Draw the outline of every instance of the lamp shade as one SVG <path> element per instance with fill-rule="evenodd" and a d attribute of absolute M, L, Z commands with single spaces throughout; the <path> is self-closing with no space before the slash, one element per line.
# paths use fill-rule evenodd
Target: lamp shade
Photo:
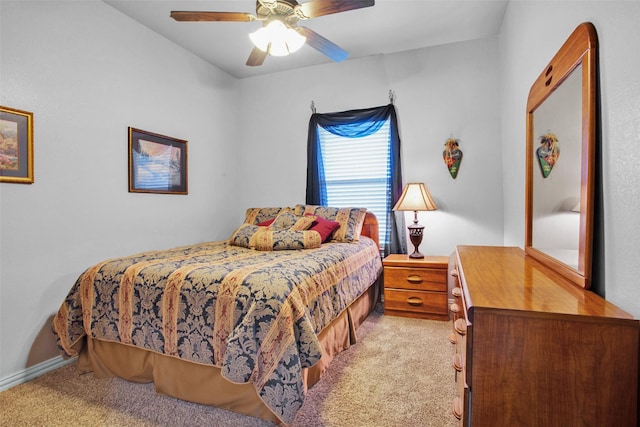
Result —
<path fill-rule="evenodd" d="M 400 197 L 393 209 L 395 211 L 430 211 L 438 209 L 436 204 L 433 200 L 425 184 L 421 183 L 410 183 L 406 184 Z"/>

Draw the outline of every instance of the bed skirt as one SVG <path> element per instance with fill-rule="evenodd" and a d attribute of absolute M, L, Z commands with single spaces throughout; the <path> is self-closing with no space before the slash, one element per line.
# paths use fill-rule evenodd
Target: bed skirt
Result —
<path fill-rule="evenodd" d="M 196 403 L 213 406 L 277 423 L 282 423 L 271 410 L 260 399 L 252 383 L 239 384 L 231 382 L 223 378 L 218 367 L 191 362 L 115 342 L 102 341 L 98 339 L 87 338 L 80 352 L 78 362 L 78 371 L 82 373 L 92 372 L 96 378 L 109 378 L 118 377 L 132 382 L 143 383 L 153 382 L 157 393 Z M 322 359 L 311 368 L 305 368 L 303 373 L 306 390 L 319 380 L 335 356 L 348 348 L 357 341 L 356 330 L 373 310 L 378 302 L 381 277 L 377 282 L 356 300 L 324 329 L 319 333 L 319 339 L 323 349 Z"/>

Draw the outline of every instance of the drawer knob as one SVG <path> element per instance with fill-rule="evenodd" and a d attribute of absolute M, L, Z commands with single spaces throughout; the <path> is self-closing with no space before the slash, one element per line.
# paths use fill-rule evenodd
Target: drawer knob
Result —
<path fill-rule="evenodd" d="M 459 353 L 456 353 L 453 357 L 452 364 L 454 368 L 457 372 L 461 372 L 463 368 L 463 364 L 462 357 Z"/>
<path fill-rule="evenodd" d="M 460 310 L 458 304 L 454 303 L 453 302 L 450 306 L 450 310 L 451 312 L 456 314 L 460 313 Z"/>
<path fill-rule="evenodd" d="M 407 277 L 407 281 L 410 283 L 415 284 L 421 283 L 422 281 L 422 277 L 418 275 L 411 275 Z"/>
<path fill-rule="evenodd" d="M 453 401 L 452 413 L 454 417 L 458 420 L 461 420 L 463 415 L 463 406 L 462 399 L 459 397 L 455 397 Z"/>
<path fill-rule="evenodd" d="M 457 333 L 461 335 L 465 335 L 467 331 L 467 326 L 465 321 L 462 317 L 454 322 L 454 328 Z"/>
<path fill-rule="evenodd" d="M 407 303 L 410 305 L 414 306 L 418 306 L 422 305 L 422 301 L 420 298 L 416 297 L 411 297 L 407 298 Z"/>
<path fill-rule="evenodd" d="M 457 337 L 455 333 L 453 331 L 449 336 L 449 340 L 451 344 L 456 344 L 457 342 Z"/>
<path fill-rule="evenodd" d="M 458 273 L 457 269 L 452 269 L 450 274 L 454 277 L 458 277 L 459 273 Z"/>
<path fill-rule="evenodd" d="M 458 287 L 454 287 L 451 292 L 454 297 L 459 298 L 461 295 L 461 289 Z"/>

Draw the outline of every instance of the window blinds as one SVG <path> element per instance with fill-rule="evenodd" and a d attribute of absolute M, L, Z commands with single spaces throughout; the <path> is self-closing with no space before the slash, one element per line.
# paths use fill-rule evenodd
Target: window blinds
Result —
<path fill-rule="evenodd" d="M 324 173 L 327 200 L 323 200 L 323 205 L 339 207 L 365 207 L 377 216 L 380 226 L 380 245 L 384 248 L 388 212 L 391 207 L 391 169 L 390 146 L 390 120 L 387 119 L 378 131 L 366 137 L 350 138 L 335 135 L 318 126 L 318 135 Z"/>

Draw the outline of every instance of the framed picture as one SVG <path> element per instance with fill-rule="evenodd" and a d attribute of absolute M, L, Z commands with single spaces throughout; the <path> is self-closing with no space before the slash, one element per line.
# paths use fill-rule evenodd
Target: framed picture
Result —
<path fill-rule="evenodd" d="M 188 194 L 187 185 L 187 141 L 173 138 L 133 128 L 129 127 L 129 192 L 176 194 Z"/>
<path fill-rule="evenodd" d="M 34 182 L 33 165 L 33 113 L 0 106 L 0 182 L 25 183 L 30 184 Z"/>

